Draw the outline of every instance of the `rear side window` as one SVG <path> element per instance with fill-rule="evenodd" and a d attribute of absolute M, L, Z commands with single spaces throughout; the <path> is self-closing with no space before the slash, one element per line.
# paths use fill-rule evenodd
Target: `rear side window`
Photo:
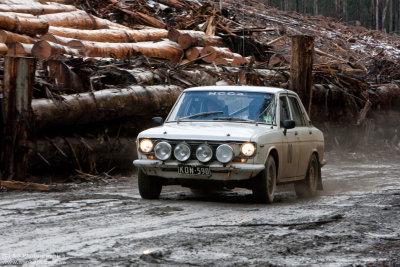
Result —
<path fill-rule="evenodd" d="M 296 127 L 299 126 L 305 126 L 305 122 L 304 117 L 299 104 L 297 98 L 293 97 L 289 97 L 289 101 L 292 113 L 292 118 L 295 122 Z"/>
<path fill-rule="evenodd" d="M 290 114 L 289 107 L 286 96 L 282 96 L 279 98 L 280 104 L 280 124 L 282 125 L 285 120 L 290 120 Z"/>

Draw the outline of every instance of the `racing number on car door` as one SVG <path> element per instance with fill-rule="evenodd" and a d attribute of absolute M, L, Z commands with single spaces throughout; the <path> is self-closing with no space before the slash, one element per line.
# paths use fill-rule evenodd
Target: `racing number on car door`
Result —
<path fill-rule="evenodd" d="M 287 163 L 290 164 L 293 162 L 293 144 L 289 143 L 288 144 L 287 159 Z"/>

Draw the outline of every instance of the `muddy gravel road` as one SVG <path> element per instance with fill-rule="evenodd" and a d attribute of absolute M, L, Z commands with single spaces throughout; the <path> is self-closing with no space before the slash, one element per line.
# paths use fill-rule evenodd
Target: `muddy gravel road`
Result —
<path fill-rule="evenodd" d="M 136 176 L 120 179 L 81 184 L 64 191 L 47 193 L 11 191 L 0 191 L 0 265 L 17 265 L 122 266 L 193 266 L 284 266 L 332 265 L 337 266 L 400 266 L 400 165 L 397 160 L 365 158 L 349 159 L 345 160 L 328 156 L 329 163 L 323 168 L 324 191 L 316 198 L 305 200 L 298 200 L 290 186 L 280 188 L 275 203 L 270 205 L 252 203 L 250 191 L 236 190 L 206 197 L 193 195 L 189 190 L 181 187 L 164 187 L 160 200 L 152 201 L 142 200 L 138 193 Z"/>

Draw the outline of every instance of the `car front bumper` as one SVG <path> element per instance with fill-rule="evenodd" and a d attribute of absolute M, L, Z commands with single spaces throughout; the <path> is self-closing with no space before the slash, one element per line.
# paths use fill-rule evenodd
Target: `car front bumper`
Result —
<path fill-rule="evenodd" d="M 264 164 L 234 163 L 223 164 L 215 162 L 206 165 L 194 160 L 183 163 L 175 161 L 164 162 L 160 160 L 138 159 L 132 163 L 137 167 L 141 167 L 147 175 L 163 177 L 163 178 L 202 179 L 226 181 L 235 180 L 244 180 L 253 177 L 265 168 Z M 183 165 L 194 167 L 210 167 L 211 175 L 195 175 L 178 173 L 178 167 Z"/>

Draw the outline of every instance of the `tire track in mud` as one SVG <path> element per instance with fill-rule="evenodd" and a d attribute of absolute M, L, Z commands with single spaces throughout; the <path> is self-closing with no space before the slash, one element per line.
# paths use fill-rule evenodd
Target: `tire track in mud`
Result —
<path fill-rule="evenodd" d="M 139 196 L 135 177 L 103 183 L 83 184 L 69 191 L 46 193 L 12 192 L 0 192 L 0 235 L 2 239 L 0 250 L 0 264 L 19 259 L 27 263 L 38 255 L 42 255 L 48 265 L 129 265 L 138 266 L 159 264 L 163 265 L 200 266 L 262 265 L 293 266 L 316 264 L 332 264 L 343 266 L 353 264 L 366 265 L 371 264 L 393 266 L 400 263 L 400 229 L 398 225 L 400 218 L 400 171 L 395 163 L 364 162 L 360 163 L 335 161 L 323 169 L 325 192 L 313 199 L 298 200 L 290 187 L 284 187 L 278 194 L 276 203 L 269 205 L 252 203 L 249 191 L 237 190 L 207 197 L 193 195 L 189 190 L 179 187 L 165 187 L 160 200 L 150 201 L 142 200 Z"/>

